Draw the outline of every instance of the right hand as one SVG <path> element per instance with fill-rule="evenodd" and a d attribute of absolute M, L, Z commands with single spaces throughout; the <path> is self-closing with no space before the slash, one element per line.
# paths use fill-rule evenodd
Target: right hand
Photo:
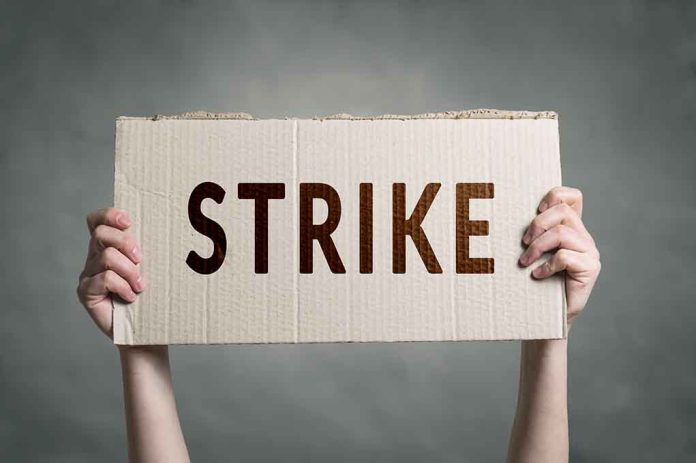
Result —
<path fill-rule="evenodd" d="M 79 277 L 79 284 L 77 290 L 78 298 L 98 327 L 110 338 L 113 334 L 113 308 L 112 299 L 114 295 L 126 302 L 131 303 L 135 301 L 138 294 L 146 288 L 138 267 L 142 257 L 138 244 L 128 230 L 132 221 L 126 212 L 113 208 L 105 208 L 90 213 L 87 217 L 87 224 L 91 237 L 84 268 Z"/>

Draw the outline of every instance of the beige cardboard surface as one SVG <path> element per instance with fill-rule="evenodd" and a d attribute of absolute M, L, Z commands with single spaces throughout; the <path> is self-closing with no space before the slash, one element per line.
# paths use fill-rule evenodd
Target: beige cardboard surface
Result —
<path fill-rule="evenodd" d="M 558 338 L 565 337 L 565 310 L 562 280 L 533 281 L 530 269 L 519 269 L 520 239 L 543 194 L 561 183 L 558 126 L 555 113 L 475 110 L 422 115 L 361 118 L 343 115 L 311 120 L 255 120 L 249 115 L 197 113 L 149 118 L 118 118 L 116 136 L 115 206 L 129 211 L 134 219 L 133 231 L 145 254 L 141 266 L 149 287 L 132 305 L 114 303 L 114 342 L 118 344 L 180 344 L 482 340 Z M 318 241 L 313 241 L 312 273 L 300 273 L 300 184 L 321 183 L 329 185 L 340 198 L 340 219 L 331 236 L 345 273 L 333 273 Z M 429 273 L 410 235 L 405 236 L 405 273 L 394 273 L 394 188 L 404 189 L 404 218 L 409 218 L 428 183 L 440 185 L 421 224 L 442 273 Z M 186 262 L 191 251 L 205 259 L 215 252 L 212 240 L 195 230 L 189 216 L 189 199 L 195 188 L 203 182 L 214 182 L 225 192 L 221 203 L 206 198 L 200 205 L 201 214 L 221 225 L 227 246 L 222 265 L 212 274 L 197 273 Z M 494 259 L 490 273 L 457 273 L 457 234 L 481 225 L 463 225 L 457 232 L 457 184 L 491 184 L 492 198 L 469 200 L 469 221 L 488 221 L 488 235 L 469 237 L 469 257 Z M 267 273 L 256 273 L 255 246 L 255 200 L 238 198 L 240 183 L 283 183 L 284 199 L 268 199 L 268 236 Z M 361 273 L 361 183 L 372 183 L 372 273 Z M 323 199 L 313 199 L 313 225 L 326 221 L 329 208 Z"/>

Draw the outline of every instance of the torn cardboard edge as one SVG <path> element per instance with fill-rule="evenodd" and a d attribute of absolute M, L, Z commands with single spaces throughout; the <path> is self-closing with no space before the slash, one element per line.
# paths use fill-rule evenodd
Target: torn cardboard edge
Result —
<path fill-rule="evenodd" d="M 503 110 L 480 108 L 478 109 L 449 111 L 408 115 L 401 115 L 387 114 L 375 116 L 356 116 L 346 113 L 342 113 L 326 116 L 315 116 L 310 120 L 351 120 L 355 121 L 390 120 L 449 119 L 505 119 L 509 120 L 520 119 L 545 119 L 558 120 L 558 114 L 553 111 L 529 111 Z M 193 111 L 180 114 L 168 115 L 157 114 L 151 117 L 138 117 L 120 116 L 117 120 L 150 120 L 154 121 L 163 120 L 247 120 L 251 121 L 261 120 L 245 112 L 223 112 Z M 281 120 L 308 120 L 304 118 L 285 117 Z"/>

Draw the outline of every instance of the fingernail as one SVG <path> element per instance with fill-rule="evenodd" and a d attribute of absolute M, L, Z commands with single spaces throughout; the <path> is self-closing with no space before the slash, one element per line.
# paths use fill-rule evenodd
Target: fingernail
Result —
<path fill-rule="evenodd" d="M 117 223 L 121 226 L 125 227 L 129 227 L 131 224 L 130 218 L 123 214 L 119 214 L 117 218 Z"/>
<path fill-rule="evenodd" d="M 142 278 L 142 276 L 138 276 L 138 277 L 134 285 L 135 286 L 134 288 L 137 292 L 141 292 L 143 291 L 145 287 L 144 282 Z"/>
<path fill-rule="evenodd" d="M 539 211 L 543 212 L 544 211 L 548 208 L 548 204 L 544 201 L 542 201 L 539 206 Z"/>
<path fill-rule="evenodd" d="M 537 267 L 532 271 L 532 275 L 537 278 L 543 276 L 543 268 L 545 264 L 544 264 Z"/>
<path fill-rule="evenodd" d="M 132 250 L 131 252 L 133 257 L 136 261 L 136 262 L 140 262 L 140 261 L 142 257 L 141 253 L 138 247 L 136 245 Z"/>
<path fill-rule="evenodd" d="M 523 243 L 525 244 L 529 244 L 530 237 L 529 228 L 525 233 L 522 239 Z"/>
<path fill-rule="evenodd" d="M 526 252 L 522 254 L 519 259 L 519 264 L 523 266 L 527 266 L 528 264 L 528 256 Z"/>

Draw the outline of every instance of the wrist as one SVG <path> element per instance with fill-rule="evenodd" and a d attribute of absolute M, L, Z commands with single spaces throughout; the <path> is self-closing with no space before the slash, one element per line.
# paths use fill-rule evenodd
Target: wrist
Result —
<path fill-rule="evenodd" d="M 143 345 L 139 346 L 121 345 L 117 345 L 118 351 L 122 362 L 131 361 L 168 361 L 168 345 Z"/>
<path fill-rule="evenodd" d="M 551 339 L 549 340 L 527 340 L 522 342 L 522 357 L 523 361 L 530 361 L 539 360 L 558 355 L 565 355 L 567 352 L 567 339 Z"/>

